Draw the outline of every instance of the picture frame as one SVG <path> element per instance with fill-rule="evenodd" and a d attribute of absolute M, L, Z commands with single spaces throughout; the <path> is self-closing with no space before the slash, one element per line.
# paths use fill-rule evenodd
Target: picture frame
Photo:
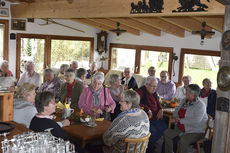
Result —
<path fill-rule="evenodd" d="M 9 9 L 7 8 L 0 8 L 0 17 L 9 17 Z"/>
<path fill-rule="evenodd" d="M 20 30 L 25 31 L 26 29 L 26 20 L 22 19 L 12 19 L 11 22 L 11 30 Z"/>

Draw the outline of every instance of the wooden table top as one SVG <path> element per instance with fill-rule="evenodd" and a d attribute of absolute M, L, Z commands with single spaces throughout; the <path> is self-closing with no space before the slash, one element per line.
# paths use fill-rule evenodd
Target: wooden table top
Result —
<path fill-rule="evenodd" d="M 75 124 L 65 127 L 63 127 L 63 129 L 69 136 L 73 137 L 82 141 L 85 141 L 97 139 L 101 139 L 103 135 L 109 128 L 111 124 L 111 122 L 106 120 L 102 121 L 100 121 L 96 122 L 97 126 L 95 127 L 89 127 L 83 124 Z"/>

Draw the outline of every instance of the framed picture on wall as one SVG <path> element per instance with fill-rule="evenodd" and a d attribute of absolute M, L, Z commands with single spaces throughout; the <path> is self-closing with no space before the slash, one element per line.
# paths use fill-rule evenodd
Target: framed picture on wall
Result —
<path fill-rule="evenodd" d="M 0 17 L 9 17 L 9 9 L 7 8 L 0 8 Z"/>
<path fill-rule="evenodd" d="M 12 19 L 11 22 L 11 30 L 21 30 L 25 31 L 26 29 L 26 20 L 20 19 Z"/>

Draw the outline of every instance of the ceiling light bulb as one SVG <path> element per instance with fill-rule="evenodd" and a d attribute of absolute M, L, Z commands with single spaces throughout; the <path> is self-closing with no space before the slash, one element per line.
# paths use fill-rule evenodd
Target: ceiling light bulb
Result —
<path fill-rule="evenodd" d="M 117 33 L 116 34 L 116 40 L 119 40 L 119 35 L 121 34 Z"/>

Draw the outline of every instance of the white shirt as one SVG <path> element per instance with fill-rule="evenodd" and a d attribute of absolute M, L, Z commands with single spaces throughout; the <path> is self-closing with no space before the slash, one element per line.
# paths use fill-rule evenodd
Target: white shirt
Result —
<path fill-rule="evenodd" d="M 185 90 L 184 86 L 179 86 L 176 90 L 175 97 L 173 98 L 175 98 L 181 102 L 182 99 L 186 98 L 186 88 Z"/>
<path fill-rule="evenodd" d="M 34 84 L 38 87 L 40 87 L 41 83 L 41 78 L 40 74 L 39 74 L 35 72 L 34 73 L 32 77 L 30 77 L 28 76 L 28 72 L 24 72 L 20 78 L 17 85 L 19 85 L 19 86 L 23 84 L 25 82 L 29 82 Z"/>

